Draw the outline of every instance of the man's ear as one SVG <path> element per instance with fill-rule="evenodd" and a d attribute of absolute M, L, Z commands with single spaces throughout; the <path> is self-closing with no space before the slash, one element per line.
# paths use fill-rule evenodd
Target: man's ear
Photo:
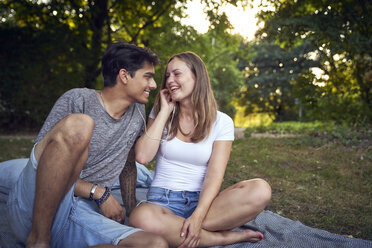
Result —
<path fill-rule="evenodd" d="M 118 77 L 119 75 L 120 80 L 125 84 L 127 84 L 128 80 L 130 76 L 128 71 L 125 69 L 120 69 L 119 72 Z"/>

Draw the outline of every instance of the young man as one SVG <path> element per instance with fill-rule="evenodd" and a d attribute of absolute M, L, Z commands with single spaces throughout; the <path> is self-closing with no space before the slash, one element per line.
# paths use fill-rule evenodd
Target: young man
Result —
<path fill-rule="evenodd" d="M 124 215 L 121 206 L 110 193 L 110 189 L 124 167 L 129 151 L 143 130 L 144 104 L 148 102 L 149 92 L 157 87 L 154 78 L 154 67 L 158 62 L 157 56 L 145 49 L 130 44 L 116 43 L 108 47 L 102 59 L 102 71 L 104 79 L 104 89 L 100 91 L 89 89 L 72 89 L 59 98 L 47 118 L 37 138 L 28 163 L 16 184 L 9 194 L 8 205 L 10 224 L 18 240 L 28 247 L 82 247 L 109 244 L 104 247 L 116 246 L 145 247 L 167 247 L 166 241 L 159 236 L 123 225 Z"/>

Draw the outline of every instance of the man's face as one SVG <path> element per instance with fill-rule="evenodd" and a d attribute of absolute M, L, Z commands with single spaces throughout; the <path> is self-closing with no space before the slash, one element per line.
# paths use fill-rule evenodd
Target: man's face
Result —
<path fill-rule="evenodd" d="M 150 91 L 156 89 L 157 86 L 155 81 L 154 78 L 155 73 L 154 66 L 148 62 L 145 62 L 143 67 L 135 72 L 134 76 L 132 78 L 129 73 L 128 76 L 128 85 L 127 89 L 128 91 L 128 95 L 133 101 L 134 102 L 144 103 L 144 104 L 148 102 L 149 95 Z"/>

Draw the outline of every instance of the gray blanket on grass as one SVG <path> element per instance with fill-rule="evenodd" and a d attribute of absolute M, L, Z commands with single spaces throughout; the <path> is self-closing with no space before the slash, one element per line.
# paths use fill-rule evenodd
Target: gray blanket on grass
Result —
<path fill-rule="evenodd" d="M 244 247 L 251 248 L 267 248 L 271 247 L 284 248 L 291 247 L 295 248 L 304 247 L 334 248 L 349 247 L 361 248 L 368 247 L 372 248 L 372 241 L 350 238 L 343 235 L 333 234 L 323 230 L 308 227 L 297 221 L 293 221 L 283 217 L 270 211 L 264 211 L 254 219 L 238 229 L 243 229 L 247 228 L 251 229 L 258 230 L 264 234 L 264 238 L 261 242 L 253 243 L 246 242 L 232 245 L 224 246 L 224 248 L 240 248 Z M 13 235 L 9 229 L 7 217 L 4 213 L 6 213 L 6 208 L 7 194 L 4 189 L 0 187 L 0 248 L 13 248 L 24 247 L 20 244 L 16 244 L 14 240 Z M 145 199 L 147 190 L 146 188 L 137 188 L 137 200 L 141 200 Z M 122 203 L 119 189 L 113 189 L 113 195 Z M 0 184 L 3 176 L 10 176 L 9 172 L 5 173 L 1 169 L 1 162 L 0 165 Z"/>

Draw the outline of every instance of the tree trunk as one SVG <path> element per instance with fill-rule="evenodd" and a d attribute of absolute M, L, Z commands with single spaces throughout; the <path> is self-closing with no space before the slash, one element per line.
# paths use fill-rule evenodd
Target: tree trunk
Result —
<path fill-rule="evenodd" d="M 85 68 L 85 87 L 90 88 L 96 88 L 96 80 L 100 73 L 100 68 L 98 68 L 102 54 L 103 35 L 105 24 L 105 20 L 107 20 L 108 12 L 108 0 L 97 0 L 93 1 L 89 1 L 90 11 L 90 18 L 89 22 L 92 33 L 92 37 L 89 50 L 89 55 L 86 61 Z"/>
<path fill-rule="evenodd" d="M 121 192 L 121 194 L 123 202 L 126 212 L 126 216 L 129 216 L 131 212 L 136 206 L 136 191 L 137 173 L 137 169 L 135 161 L 135 155 L 134 148 L 132 148 L 129 153 L 128 156 L 125 166 L 122 171 L 119 177 Z"/>

